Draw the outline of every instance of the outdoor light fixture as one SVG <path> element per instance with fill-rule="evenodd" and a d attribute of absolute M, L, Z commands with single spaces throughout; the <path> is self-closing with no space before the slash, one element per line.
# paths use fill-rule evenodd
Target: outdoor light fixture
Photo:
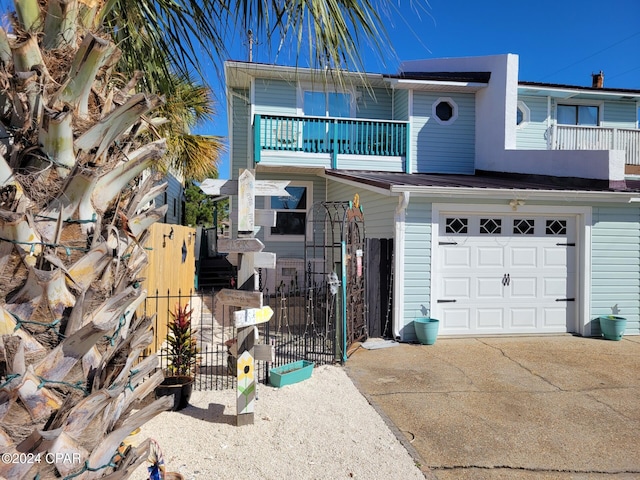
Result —
<path fill-rule="evenodd" d="M 509 204 L 514 212 L 518 210 L 516 209 L 520 206 L 524 205 L 526 203 L 522 200 L 514 199 L 509 202 Z"/>
<path fill-rule="evenodd" d="M 169 233 L 170 234 L 163 234 L 163 248 L 167 247 L 166 246 L 166 239 L 168 238 L 171 240 L 173 240 L 174 236 L 174 230 L 172 226 Z"/>

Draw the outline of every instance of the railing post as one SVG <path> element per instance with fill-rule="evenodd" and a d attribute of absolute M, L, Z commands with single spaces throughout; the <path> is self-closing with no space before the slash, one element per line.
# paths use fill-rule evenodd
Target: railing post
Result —
<path fill-rule="evenodd" d="M 618 128 L 614 127 L 612 133 L 612 149 L 617 151 L 619 143 L 618 134 Z"/>
<path fill-rule="evenodd" d="M 337 123 L 337 119 L 333 119 L 332 124 L 333 124 L 332 141 L 332 148 L 331 155 L 332 169 L 337 169 L 337 158 L 338 148 Z"/>
<path fill-rule="evenodd" d="M 410 127 L 410 123 L 407 123 L 405 127 L 405 143 L 406 141 L 405 150 L 405 173 L 409 174 L 412 172 L 411 165 L 411 142 Z"/>
<path fill-rule="evenodd" d="M 260 163 L 261 157 L 260 131 L 261 129 L 261 115 L 257 114 L 254 117 L 254 159 L 255 164 Z"/>

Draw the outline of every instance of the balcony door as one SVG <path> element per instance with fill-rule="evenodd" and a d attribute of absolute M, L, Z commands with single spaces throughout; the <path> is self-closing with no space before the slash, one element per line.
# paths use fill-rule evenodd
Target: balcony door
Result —
<path fill-rule="evenodd" d="M 317 152 L 325 152 L 330 151 L 329 144 L 337 136 L 339 141 L 347 139 L 345 130 L 340 129 L 334 133 L 332 129 L 334 124 L 332 119 L 339 118 L 347 118 L 352 116 L 353 102 L 352 94 L 345 92 L 332 92 L 308 90 L 303 93 L 303 112 L 305 117 L 315 117 L 305 119 L 303 131 L 303 143 L 306 150 Z"/>

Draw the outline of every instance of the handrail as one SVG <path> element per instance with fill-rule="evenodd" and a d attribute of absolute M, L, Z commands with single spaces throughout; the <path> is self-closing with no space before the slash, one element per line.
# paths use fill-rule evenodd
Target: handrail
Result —
<path fill-rule="evenodd" d="M 332 155 L 334 165 L 338 154 L 389 156 L 406 156 L 408 122 L 353 118 L 331 117 L 262 115 L 255 116 L 254 128 L 255 144 L 257 149 L 290 151 L 310 153 L 327 153 Z"/>
<path fill-rule="evenodd" d="M 551 149 L 558 150 L 625 150 L 625 163 L 628 165 L 640 165 L 640 130 L 631 128 L 604 127 L 594 126 L 554 125 L 552 128 L 550 145 Z"/>

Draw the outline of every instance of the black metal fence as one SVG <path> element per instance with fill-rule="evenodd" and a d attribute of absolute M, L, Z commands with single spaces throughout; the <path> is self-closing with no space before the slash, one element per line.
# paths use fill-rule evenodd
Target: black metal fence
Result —
<path fill-rule="evenodd" d="M 275 292 L 263 291 L 263 302 L 275 311 L 270 321 L 258 326 L 259 337 L 256 344 L 273 344 L 276 359 L 272 362 L 256 361 L 257 380 L 262 383 L 268 383 L 269 369 L 298 360 L 310 360 L 318 365 L 336 362 L 336 329 L 331 320 L 334 298 L 326 284 L 317 284 L 305 289 L 294 284 L 288 285 L 281 284 Z M 232 389 L 236 387 L 234 345 L 236 331 L 229 306 L 224 308 L 215 304 L 215 291 L 208 292 L 170 293 L 162 294 L 158 292 L 147 297 L 143 307 L 145 316 L 155 312 L 155 332 L 165 331 L 161 326 L 168 325 L 177 304 L 183 306 L 188 303 L 192 311 L 192 330 L 198 341 L 195 388 L 199 390 L 213 390 Z M 166 370 L 170 364 L 167 349 L 169 332 L 164 337 L 156 335 L 154 347 L 145 353 L 155 351 L 159 358 L 161 368 Z"/>

